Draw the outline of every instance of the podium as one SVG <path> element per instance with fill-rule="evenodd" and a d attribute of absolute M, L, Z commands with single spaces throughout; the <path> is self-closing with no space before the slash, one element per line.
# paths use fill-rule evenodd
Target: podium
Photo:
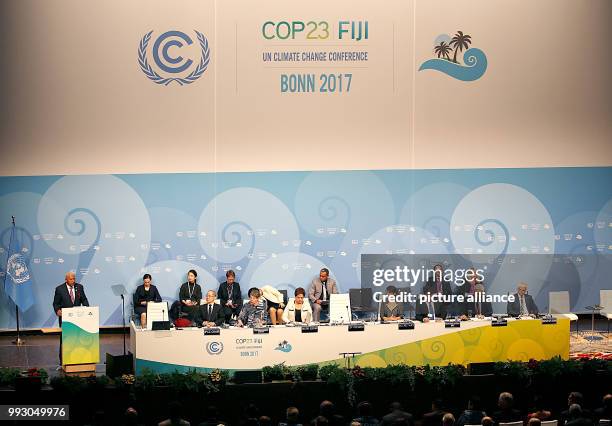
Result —
<path fill-rule="evenodd" d="M 95 365 L 100 362 L 99 343 L 99 308 L 95 307 L 79 306 L 81 307 L 65 308 L 62 309 L 62 361 L 65 373 L 72 373 L 95 372 Z"/>

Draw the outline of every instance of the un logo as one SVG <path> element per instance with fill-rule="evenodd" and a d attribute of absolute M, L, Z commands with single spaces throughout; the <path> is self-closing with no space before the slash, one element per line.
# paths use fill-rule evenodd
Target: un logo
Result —
<path fill-rule="evenodd" d="M 207 38 L 201 33 L 194 30 L 199 46 L 199 61 L 194 68 L 194 59 L 181 57 L 181 51 L 189 50 L 185 47 L 192 45 L 194 42 L 190 36 L 180 31 L 171 30 L 159 35 L 153 43 L 152 55 L 157 71 L 152 67 L 147 58 L 147 50 L 153 31 L 148 32 L 140 41 L 138 51 L 138 60 L 141 70 L 149 79 L 157 84 L 168 86 L 171 82 L 175 82 L 182 86 L 192 83 L 201 77 L 208 67 L 210 60 L 210 50 Z"/>
<path fill-rule="evenodd" d="M 223 350 L 223 344 L 222 342 L 218 342 L 212 341 L 214 342 L 209 342 L 206 344 L 206 348 L 207 352 L 211 355 L 219 355 Z"/>
<path fill-rule="evenodd" d="M 30 278 L 29 272 L 26 263 L 25 259 L 20 253 L 16 253 L 11 255 L 8 261 L 7 266 L 7 272 L 15 284 L 21 284 L 29 280 Z"/>

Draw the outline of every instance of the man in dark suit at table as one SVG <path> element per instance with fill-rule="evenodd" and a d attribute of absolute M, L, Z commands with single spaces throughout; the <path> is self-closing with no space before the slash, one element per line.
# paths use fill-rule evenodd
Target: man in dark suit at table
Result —
<path fill-rule="evenodd" d="M 53 309 L 59 319 L 59 325 L 62 326 L 62 308 L 69 308 L 77 306 L 89 306 L 89 303 L 84 291 L 84 287 L 76 281 L 75 273 L 71 271 L 65 274 L 65 282 L 56 287 L 53 302 Z M 62 364 L 62 353 L 61 348 L 62 344 L 61 333 L 60 336 L 60 344 L 59 353 L 60 367 Z"/>
<path fill-rule="evenodd" d="M 527 293 L 528 289 L 528 285 L 523 282 L 519 283 L 517 288 L 517 292 L 514 296 L 514 302 L 507 302 L 507 315 L 517 317 L 522 316 L 534 316 L 538 314 L 538 309 L 532 297 Z"/>
<path fill-rule="evenodd" d="M 436 264 L 433 269 L 433 273 L 429 276 L 427 281 L 424 285 L 422 291 L 422 295 L 426 295 L 432 296 L 437 294 L 442 295 L 451 295 L 453 294 L 450 283 L 444 280 L 444 270 L 441 264 Z M 435 317 L 445 319 L 450 309 L 451 303 L 441 301 L 439 302 L 417 303 L 416 310 L 416 319 L 426 322 L 435 314 Z"/>
<path fill-rule="evenodd" d="M 222 311 L 221 305 L 215 302 L 217 295 L 215 291 L 209 290 L 206 294 L 205 300 L 205 304 L 200 305 L 198 314 L 197 323 L 202 325 L 206 327 L 210 327 L 219 326 L 224 322 L 225 318 L 224 314 Z"/>
<path fill-rule="evenodd" d="M 230 322 L 232 315 L 238 316 L 242 308 L 243 302 L 241 291 L 239 283 L 235 281 L 235 272 L 229 269 L 226 273 L 226 281 L 221 284 L 218 291 L 218 296 L 220 300 L 225 322 Z"/>

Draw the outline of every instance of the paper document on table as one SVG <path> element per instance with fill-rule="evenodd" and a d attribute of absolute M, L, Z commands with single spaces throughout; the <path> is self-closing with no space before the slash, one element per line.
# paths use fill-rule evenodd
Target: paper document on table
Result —
<path fill-rule="evenodd" d="M 151 330 L 154 321 L 169 321 L 168 312 L 168 306 L 167 302 L 147 302 L 147 330 Z"/>
<path fill-rule="evenodd" d="M 351 309 L 350 298 L 348 293 L 344 294 L 330 294 L 330 303 L 329 314 L 330 322 L 343 322 L 347 323 L 351 321 Z"/>

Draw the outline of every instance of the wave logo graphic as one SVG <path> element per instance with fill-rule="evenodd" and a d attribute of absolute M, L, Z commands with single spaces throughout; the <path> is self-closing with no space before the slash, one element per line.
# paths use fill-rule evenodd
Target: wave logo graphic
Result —
<path fill-rule="evenodd" d="M 181 86 L 191 84 L 200 78 L 207 68 L 210 62 L 210 48 L 207 38 L 201 33 L 194 30 L 198 44 L 194 47 L 194 40 L 187 34 L 181 31 L 171 30 L 160 35 L 153 41 L 152 56 L 156 69 L 151 66 L 147 57 L 147 49 L 154 31 L 147 32 L 140 41 L 138 49 L 138 62 L 141 70 L 150 80 L 157 84 L 167 86 L 174 82 Z"/>
<path fill-rule="evenodd" d="M 214 341 L 213 342 L 209 342 L 206 344 L 206 348 L 207 352 L 211 355 L 218 355 L 222 352 L 224 347 L 222 342 L 218 342 Z"/>
<path fill-rule="evenodd" d="M 461 81 L 475 81 L 482 77 L 486 71 L 488 64 L 486 54 L 481 50 L 474 47 L 469 47 L 472 42 L 471 36 L 458 30 L 452 38 L 449 35 L 443 34 L 437 37 L 435 41 L 433 50 L 437 57 L 426 61 L 419 67 L 419 71 L 426 70 L 435 70 L 441 72 Z M 465 50 L 463 57 L 463 64 L 458 61 L 458 55 Z"/>
<path fill-rule="evenodd" d="M 288 341 L 284 340 L 285 341 L 280 342 L 276 348 L 274 349 L 286 353 L 290 352 L 292 350 L 292 346 Z"/>

